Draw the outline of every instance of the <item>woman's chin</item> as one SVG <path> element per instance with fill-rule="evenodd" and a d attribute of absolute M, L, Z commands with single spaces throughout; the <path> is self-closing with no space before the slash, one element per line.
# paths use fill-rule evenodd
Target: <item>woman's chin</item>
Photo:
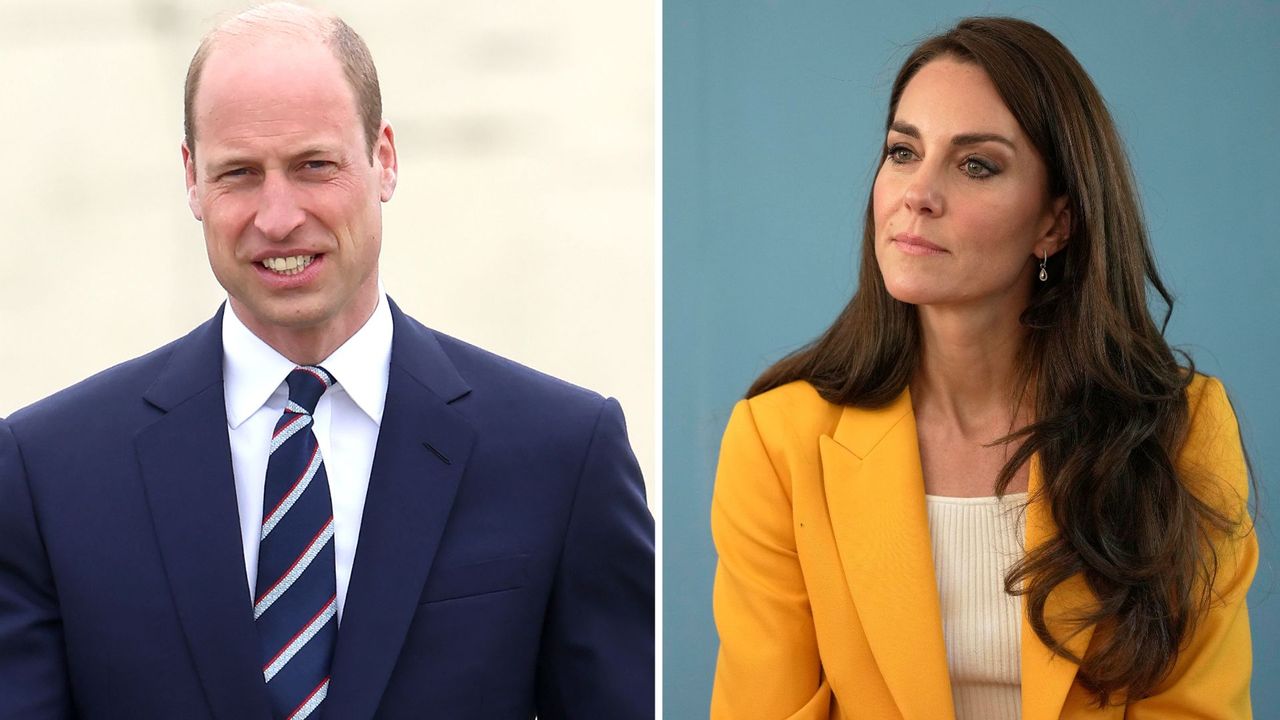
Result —
<path fill-rule="evenodd" d="M 920 279 L 912 279 L 914 281 L 890 283 L 886 281 L 886 288 L 891 297 L 901 302 L 914 305 L 924 305 L 937 304 L 946 300 L 943 293 L 939 292 L 939 288 L 934 284 L 924 282 Z"/>

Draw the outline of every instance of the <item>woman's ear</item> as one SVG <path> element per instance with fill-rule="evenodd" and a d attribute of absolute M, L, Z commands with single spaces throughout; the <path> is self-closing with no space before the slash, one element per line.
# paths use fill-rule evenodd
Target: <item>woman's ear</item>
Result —
<path fill-rule="evenodd" d="M 1069 200 L 1065 194 L 1051 200 L 1051 221 L 1049 226 L 1035 246 L 1035 252 L 1038 257 L 1052 256 L 1065 247 L 1071 235 L 1073 220 Z"/>

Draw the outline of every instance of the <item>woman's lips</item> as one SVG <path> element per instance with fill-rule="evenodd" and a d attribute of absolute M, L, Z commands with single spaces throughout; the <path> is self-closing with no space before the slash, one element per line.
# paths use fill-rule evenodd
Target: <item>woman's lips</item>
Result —
<path fill-rule="evenodd" d="M 900 233 L 891 237 L 891 242 L 897 246 L 902 252 L 913 255 L 933 255 L 948 254 L 945 249 L 926 240 L 920 236 L 907 233 Z"/>

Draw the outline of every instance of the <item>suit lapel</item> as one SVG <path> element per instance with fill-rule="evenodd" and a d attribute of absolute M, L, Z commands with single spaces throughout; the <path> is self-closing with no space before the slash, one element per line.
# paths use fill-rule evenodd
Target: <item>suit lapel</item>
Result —
<path fill-rule="evenodd" d="M 176 344 L 169 362 L 144 397 L 166 414 L 136 436 L 135 447 L 161 553 L 179 618 L 213 715 L 224 720 L 270 717 L 262 674 L 245 569 L 226 420 L 222 378 L 221 313 Z"/>
<path fill-rule="evenodd" d="M 325 716 L 358 720 L 374 716 L 416 611 L 475 438 L 475 430 L 450 404 L 470 391 L 430 331 L 407 318 L 391 303 L 394 327 L 392 356 L 386 402 L 365 503 L 362 525 L 332 668 L 332 678 Z"/>
<path fill-rule="evenodd" d="M 860 620 L 878 666 L 902 714 L 908 720 L 945 720 L 953 717 L 952 700 L 931 547 L 915 423 L 907 391 L 883 409 L 845 408 L 833 435 L 820 438 L 823 478 L 839 555 Z"/>
<path fill-rule="evenodd" d="M 1026 720 L 1057 720 L 1079 669 L 1077 665 L 1053 653 L 1039 638 L 1031 628 L 1024 604 L 1021 634 L 1022 717 Z M 1048 625 L 1058 638 L 1064 632 L 1062 624 L 1054 624 L 1054 618 L 1059 618 L 1074 608 L 1089 607 L 1096 599 L 1078 574 L 1051 592 L 1045 612 Z M 1046 502 L 1031 502 L 1026 514 L 1026 548 L 1030 551 L 1055 536 L 1057 528 Z M 1079 658 L 1086 652 L 1094 628 L 1087 627 L 1067 642 L 1067 648 Z M 1030 498 L 1036 498 L 1043 485 L 1038 458 L 1032 458 L 1028 490 Z"/>

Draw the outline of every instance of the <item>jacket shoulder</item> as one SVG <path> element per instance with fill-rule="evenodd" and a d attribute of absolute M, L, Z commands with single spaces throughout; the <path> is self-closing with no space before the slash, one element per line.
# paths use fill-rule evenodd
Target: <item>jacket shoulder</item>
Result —
<path fill-rule="evenodd" d="M 833 434 L 845 407 L 830 402 L 821 397 L 813 386 L 806 381 L 795 381 L 743 400 L 735 410 L 735 414 L 744 413 L 750 416 L 766 446 L 780 451 L 796 447 L 817 451 L 818 437 Z"/>
<path fill-rule="evenodd" d="M 400 367 L 476 425 L 493 428 L 495 423 L 509 430 L 534 429 L 540 437 L 569 420 L 575 432 L 579 427 L 575 420 L 586 417 L 593 426 L 606 402 L 602 395 L 546 374 L 426 326 L 391 302 L 394 330 L 391 364 L 393 368 Z"/>
<path fill-rule="evenodd" d="M 484 390 L 487 385 L 503 391 L 559 398 L 569 402 L 599 402 L 604 398 L 597 393 L 454 337 L 432 330 L 444 351 L 463 377 L 475 389 Z"/>
<path fill-rule="evenodd" d="M 1201 493 L 1208 491 L 1216 495 L 1203 498 L 1220 509 L 1238 512 L 1242 510 L 1247 501 L 1249 488 L 1248 471 L 1235 412 L 1223 383 L 1217 378 L 1196 373 L 1187 389 L 1189 423 L 1185 439 L 1178 453 L 1178 465 Z"/>
<path fill-rule="evenodd" d="M 772 467 L 773 473 L 789 487 L 792 476 L 811 474 L 819 464 L 820 438 L 833 433 L 840 419 L 844 407 L 825 401 L 809 382 L 797 381 L 739 401 L 734 408 L 723 437 L 720 455 L 720 475 L 733 474 L 738 466 L 757 468 L 761 466 Z"/>
<path fill-rule="evenodd" d="M 1234 421 L 1235 415 L 1223 384 L 1218 378 L 1195 372 L 1186 390 L 1189 414 L 1193 432 L 1197 427 L 1207 424 L 1220 424 L 1228 420 Z"/>

